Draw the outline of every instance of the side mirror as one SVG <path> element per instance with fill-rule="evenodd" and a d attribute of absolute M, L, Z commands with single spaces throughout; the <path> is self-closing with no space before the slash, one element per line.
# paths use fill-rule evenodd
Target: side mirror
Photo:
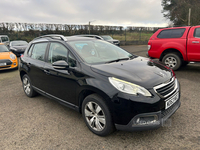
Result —
<path fill-rule="evenodd" d="M 64 60 L 61 60 L 57 61 L 52 64 L 53 66 L 53 68 L 63 70 L 69 68 L 69 64 L 65 61 Z"/>

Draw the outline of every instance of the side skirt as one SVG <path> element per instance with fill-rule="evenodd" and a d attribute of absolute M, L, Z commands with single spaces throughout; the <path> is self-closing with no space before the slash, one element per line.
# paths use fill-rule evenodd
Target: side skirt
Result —
<path fill-rule="evenodd" d="M 79 112 L 79 107 L 75 105 L 61 99 L 54 96 L 43 91 L 39 89 L 34 86 L 33 85 L 33 89 L 40 94 L 51 99 L 56 101 L 60 103 L 60 104 L 72 109 L 73 109 Z"/>

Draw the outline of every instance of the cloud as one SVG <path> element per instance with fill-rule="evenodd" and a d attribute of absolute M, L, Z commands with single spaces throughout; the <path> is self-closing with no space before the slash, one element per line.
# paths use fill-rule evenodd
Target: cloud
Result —
<path fill-rule="evenodd" d="M 161 11 L 162 9 L 161 4 L 161 0 L 100 0 L 53 0 L 6 0 L 1 2 L 0 9 L 0 13 L 3 14 L 0 18 L 0 22 L 17 22 L 40 23 L 54 23 L 77 24 L 88 24 L 89 21 L 96 21 L 91 24 L 113 25 L 136 26 L 166 26 L 167 22 L 163 17 Z"/>

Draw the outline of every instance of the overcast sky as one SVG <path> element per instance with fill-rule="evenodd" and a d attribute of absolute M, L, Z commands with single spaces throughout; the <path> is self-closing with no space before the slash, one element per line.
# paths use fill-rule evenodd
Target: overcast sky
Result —
<path fill-rule="evenodd" d="M 169 21 L 164 18 L 162 12 L 161 0 L 0 0 L 0 22 L 10 22 L 33 23 L 47 23 L 70 24 L 87 24 L 90 20 L 92 25 L 115 25 L 130 26 L 163 27 L 167 26 Z"/>

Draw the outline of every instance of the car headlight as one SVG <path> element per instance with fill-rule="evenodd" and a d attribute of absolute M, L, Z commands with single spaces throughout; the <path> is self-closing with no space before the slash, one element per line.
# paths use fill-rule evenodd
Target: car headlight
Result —
<path fill-rule="evenodd" d="M 122 92 L 135 95 L 140 94 L 144 95 L 145 96 L 152 96 L 150 92 L 143 87 L 140 86 L 129 82 L 118 79 L 113 77 L 109 77 L 109 80 L 112 85 L 117 89 Z"/>
<path fill-rule="evenodd" d="M 10 58 L 13 60 L 17 59 L 15 58 L 17 57 L 13 54 L 10 54 Z"/>

